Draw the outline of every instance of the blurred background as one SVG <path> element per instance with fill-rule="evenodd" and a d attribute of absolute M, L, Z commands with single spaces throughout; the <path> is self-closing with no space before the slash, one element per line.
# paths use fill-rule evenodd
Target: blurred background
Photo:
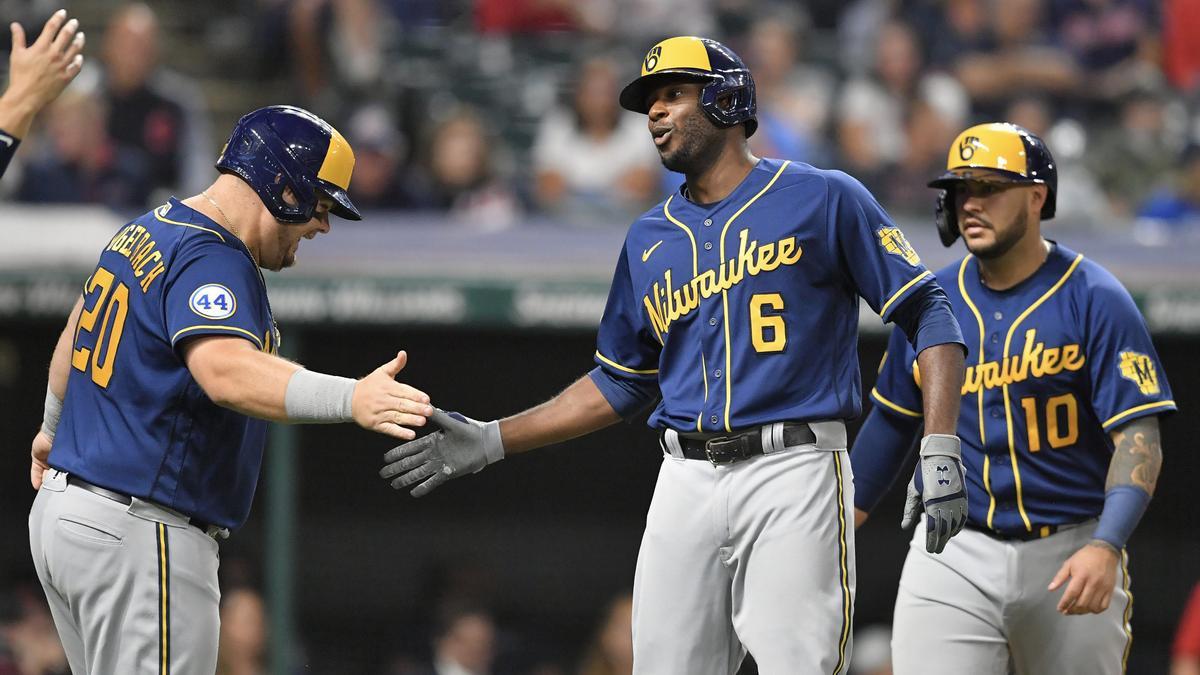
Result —
<path fill-rule="evenodd" d="M 615 99 L 649 47 L 667 35 L 694 34 L 720 38 L 747 60 L 757 81 L 760 129 L 750 143 L 755 153 L 845 170 L 864 182 L 895 217 L 930 267 L 938 268 L 962 253 L 939 245 L 931 223 L 933 192 L 923 184 L 942 169 L 953 136 L 971 123 L 1016 121 L 1046 139 L 1059 165 L 1058 215 L 1044 232 L 1107 266 L 1128 286 L 1147 318 L 1182 412 L 1164 425 L 1166 467 L 1154 503 L 1130 545 L 1135 602 L 1130 673 L 1167 673 L 1179 617 L 1200 574 L 1198 416 L 1200 331 L 1200 0 L 231 0 L 226 2 L 78 0 L 65 5 L 89 36 L 84 73 L 38 120 L 0 186 L 0 585 L 0 675 L 63 673 L 66 669 L 28 555 L 28 445 L 40 419 L 46 368 L 54 340 L 102 245 L 122 223 L 173 196 L 186 197 L 209 185 L 220 146 L 239 115 L 266 104 L 290 103 L 321 114 L 347 136 L 358 156 L 351 194 L 366 216 L 364 223 L 335 222 L 332 235 L 303 243 L 297 269 L 267 276 L 285 354 L 326 373 L 364 374 L 404 347 L 411 357 L 403 376 L 441 405 L 484 420 L 512 413 L 549 397 L 592 366 L 594 333 L 626 226 L 682 180 L 661 168 L 641 117 L 620 110 Z M 416 501 L 375 478 L 388 441 L 356 429 L 275 427 L 250 524 L 222 544 L 223 621 L 220 674 L 613 675 L 629 672 L 629 591 L 642 527 L 660 458 L 653 433 L 639 420 L 560 447 L 512 459 Z M 854 673 L 887 673 L 888 625 L 907 538 L 898 528 L 901 496 L 897 488 L 860 534 Z M 0 17 L 35 31 L 61 2 L 0 0 Z M 886 335 L 877 317 L 863 313 L 863 391 L 869 391 Z"/>

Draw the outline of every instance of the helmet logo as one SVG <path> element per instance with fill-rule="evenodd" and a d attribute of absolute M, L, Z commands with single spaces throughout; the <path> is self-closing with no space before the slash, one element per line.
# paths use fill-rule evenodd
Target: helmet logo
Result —
<path fill-rule="evenodd" d="M 960 158 L 964 161 L 969 161 L 973 156 L 977 146 L 982 145 L 978 136 L 966 136 L 959 145 L 959 152 Z"/>
<path fill-rule="evenodd" d="M 658 45 L 650 50 L 644 60 L 644 67 L 646 71 L 653 71 L 657 65 L 662 53 L 662 46 Z"/>

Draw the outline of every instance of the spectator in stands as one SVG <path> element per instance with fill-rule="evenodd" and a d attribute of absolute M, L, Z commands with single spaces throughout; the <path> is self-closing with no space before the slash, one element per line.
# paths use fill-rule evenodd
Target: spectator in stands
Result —
<path fill-rule="evenodd" d="M 1172 661 L 1170 675 L 1200 675 L 1200 582 L 1194 588 L 1181 617 L 1177 630 L 1172 650 Z"/>
<path fill-rule="evenodd" d="M 1049 21 L 1055 36 L 1055 42 L 1069 52 L 1087 74 L 1086 88 L 1079 93 L 1099 100 L 1102 106 L 1136 87 L 1163 81 L 1160 46 L 1156 28 L 1160 2 L 1156 0 L 1054 0 L 1050 3 Z"/>
<path fill-rule="evenodd" d="M 995 48 L 995 39 L 990 21 L 987 0 L 944 0 L 940 14 L 923 21 L 914 20 L 913 24 L 921 30 L 921 42 L 928 47 L 928 60 L 930 67 L 946 72 L 952 72 L 961 57 L 972 53 L 989 51 Z"/>
<path fill-rule="evenodd" d="M 877 193 L 884 202 L 907 195 L 927 206 L 928 194 L 918 198 L 920 172 L 944 161 L 944 154 L 929 149 L 948 146 L 957 128 L 965 124 L 968 102 L 962 89 L 952 77 L 938 72 L 922 73 L 922 60 L 916 36 L 909 25 L 900 21 L 890 21 L 884 25 L 877 38 L 873 76 L 855 78 L 846 85 L 837 106 L 836 130 L 843 167 Z M 898 175 L 907 170 L 911 176 Z"/>
<path fill-rule="evenodd" d="M 822 146 L 823 131 L 827 121 L 834 85 L 832 74 L 820 67 L 800 64 L 805 19 L 793 13 L 776 12 L 758 19 L 750 29 L 746 57 L 749 66 L 754 75 L 758 105 L 758 130 L 750 141 L 751 149 L 756 155 L 791 159 L 817 165 L 825 164 L 827 154 Z"/>
<path fill-rule="evenodd" d="M 1168 100 L 1164 91 L 1141 89 L 1125 95 L 1120 107 L 1118 125 L 1111 129 L 1098 129 L 1089 148 L 1088 162 L 1108 198 L 1110 207 L 1119 215 L 1129 217 L 1154 189 L 1160 187 L 1178 160 L 1182 140 L 1175 136 L 1167 123 L 1167 110 Z"/>
<path fill-rule="evenodd" d="M 220 631 L 216 675 L 264 675 L 267 671 L 265 663 L 268 631 L 264 603 L 259 593 L 247 586 L 223 591 L 220 606 Z"/>
<path fill-rule="evenodd" d="M 536 200 L 543 210 L 564 220 L 625 226 L 631 218 L 649 206 L 655 194 L 658 171 L 657 153 L 647 140 L 649 135 L 645 120 L 619 108 L 617 70 L 608 58 L 592 58 L 583 62 L 574 79 L 575 86 L 570 107 L 553 110 L 541 122 L 533 150 Z"/>
<path fill-rule="evenodd" d="M 600 624 L 587 648 L 578 675 L 631 675 L 633 666 L 632 623 L 632 594 L 627 592 L 619 595 L 611 601 Z"/>
<path fill-rule="evenodd" d="M 393 117 L 384 106 L 371 103 L 352 114 L 346 126 L 348 138 L 353 139 L 356 160 L 354 170 L 354 203 L 362 210 L 395 209 L 411 206 L 411 199 L 402 181 L 400 168 L 407 151 L 407 143 L 397 128 Z"/>
<path fill-rule="evenodd" d="M 109 110 L 107 128 L 109 137 L 126 148 L 136 149 L 145 155 L 157 202 L 175 193 L 192 194 L 204 187 L 220 148 L 214 145 L 210 136 L 206 104 L 196 85 L 189 80 L 160 66 L 160 27 L 154 11 L 146 4 L 132 3 L 123 6 L 114 13 L 104 36 L 101 56 L 103 64 L 101 91 Z"/>
<path fill-rule="evenodd" d="M 1163 68 L 1171 83 L 1176 89 L 1187 95 L 1200 94 L 1200 42 L 1195 35 L 1195 26 L 1200 25 L 1200 0 L 1164 0 L 1162 27 Z"/>
<path fill-rule="evenodd" d="M 496 627 L 490 614 L 482 608 L 465 605 L 442 606 L 438 614 L 433 639 L 433 667 L 429 675 L 489 675 L 495 654 Z"/>
<path fill-rule="evenodd" d="M 1135 226 L 1135 233 L 1142 242 L 1154 244 L 1164 244 L 1172 241 L 1172 235 L 1188 230 L 1200 233 L 1200 145 L 1192 144 L 1186 148 L 1173 185 L 1162 189 L 1151 196 L 1140 208 Z"/>
<path fill-rule="evenodd" d="M 441 211 L 481 229 L 495 229 L 512 225 L 519 213 L 515 193 L 501 176 L 494 148 L 498 145 L 489 135 L 479 114 L 465 107 L 453 112 L 435 125 L 424 160 L 409 177 L 409 191 L 414 197 L 414 208 Z"/>
<path fill-rule="evenodd" d="M 967 90 L 977 110 L 987 117 L 996 117 L 1007 97 L 1018 91 L 1058 95 L 1075 94 L 1083 72 L 1068 52 L 1052 43 L 1045 29 L 1044 0 L 1006 0 L 1002 2 L 985 3 L 994 43 L 991 39 L 981 40 L 970 46 L 948 66 Z"/>
<path fill-rule="evenodd" d="M 57 635 L 49 610 L 41 595 L 24 586 L 19 586 L 14 589 L 0 593 L 0 675 L 69 675 L 70 671 L 65 654 Z"/>
<path fill-rule="evenodd" d="M 45 133 L 40 138 L 38 144 L 27 157 L 21 184 L 17 193 L 18 200 L 33 203 L 89 203 L 104 204 L 118 211 L 134 211 L 142 209 L 150 193 L 149 170 L 143 155 L 115 143 L 108 135 L 106 129 L 106 111 L 103 102 L 81 91 L 68 89 L 47 110 Z"/>

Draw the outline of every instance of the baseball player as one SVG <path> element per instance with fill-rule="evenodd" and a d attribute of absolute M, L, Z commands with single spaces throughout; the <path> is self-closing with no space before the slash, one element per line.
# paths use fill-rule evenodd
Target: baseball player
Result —
<path fill-rule="evenodd" d="M 330 231 L 330 214 L 357 221 L 361 216 L 347 195 L 354 159 L 350 145 L 336 130 L 309 112 L 284 105 L 256 110 L 239 120 L 216 165 L 222 175 L 203 193 L 180 202 L 174 199 L 122 227 L 103 249 L 52 358 L 46 418 L 33 446 L 32 482 L 39 490 L 29 517 L 32 555 L 73 673 L 213 674 L 216 665 L 218 630 L 217 538 L 245 523 L 259 474 L 268 420 L 297 423 L 349 422 L 406 440 L 432 411 L 425 394 L 393 380 L 406 363 L 404 351 L 360 381 L 317 373 L 275 356 L 280 341 L 259 267 L 277 271 L 293 264 L 300 241 Z"/>
<path fill-rule="evenodd" d="M 925 403 L 933 412 L 923 445 L 931 472 L 940 465 L 945 484 L 928 480 L 927 498 L 938 548 L 961 522 L 953 508 L 965 508 L 953 429 L 965 351 L 944 294 L 890 218 L 859 182 L 842 173 L 750 155 L 746 138 L 756 131 L 754 83 L 741 59 L 713 40 L 676 36 L 651 48 L 638 77 L 619 95 L 623 107 L 647 115 L 650 134 L 665 166 L 686 175 L 685 185 L 633 222 L 621 252 L 597 338 L 596 368 L 548 402 L 504 420 L 485 423 L 436 411 L 439 431 L 388 452 L 380 475 L 420 497 L 445 482 L 511 455 L 593 432 L 653 406 L 648 424 L 659 431 L 664 456 L 635 572 L 633 633 L 635 674 L 730 675 L 749 651 L 765 674 L 846 672 L 855 583 L 851 479 L 844 420 L 860 414 L 857 344 L 858 297 L 910 336 L 928 382 Z"/>
<path fill-rule="evenodd" d="M 1054 217 L 1057 191 L 1055 162 L 1042 139 L 1013 124 L 992 123 L 963 130 L 949 150 L 947 172 L 929 184 L 939 190 L 937 228 L 947 247 L 962 235 L 969 255 L 938 273 L 963 330 L 969 351 L 958 427 L 970 489 L 967 526 L 937 557 L 926 554 L 915 535 L 902 574 L 894 614 L 893 661 L 898 675 L 1110 674 L 1123 672 L 1130 644 L 1130 583 L 1124 548 L 1152 496 L 1161 465 L 1158 417 L 1176 408 L 1143 319 L 1121 283 L 1099 265 L 1041 235 L 1041 220 Z M 885 493 L 926 413 L 921 392 L 928 384 L 927 373 L 901 335 L 894 330 L 872 396 L 874 404 L 851 454 L 856 481 L 855 501 L 859 523 Z"/>
<path fill-rule="evenodd" d="M 49 18 L 37 40 L 27 47 L 24 29 L 16 22 L 11 23 L 12 45 L 9 64 L 9 85 L 0 99 L 0 177 L 4 173 L 21 140 L 28 134 L 34 117 L 46 105 L 57 97 L 62 91 L 80 72 L 83 62 L 82 50 L 85 43 L 85 34 L 78 30 L 78 19 L 67 19 L 67 11 L 60 9 Z"/>

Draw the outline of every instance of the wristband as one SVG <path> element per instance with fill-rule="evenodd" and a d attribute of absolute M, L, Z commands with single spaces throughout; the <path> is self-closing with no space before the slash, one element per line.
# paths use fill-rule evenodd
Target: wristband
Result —
<path fill-rule="evenodd" d="M 63 405 L 63 401 L 56 396 L 48 384 L 46 393 L 43 422 L 40 430 L 53 441 L 56 433 L 56 429 L 61 416 Z"/>
<path fill-rule="evenodd" d="M 356 380 L 349 378 L 313 372 L 306 369 L 300 369 L 295 372 L 289 380 L 285 394 L 285 410 L 289 421 L 296 423 L 313 423 L 322 424 L 348 422 L 353 420 L 352 403 Z"/>
<path fill-rule="evenodd" d="M 1108 543 L 1119 551 L 1123 549 L 1143 515 L 1152 497 L 1144 489 L 1131 485 L 1117 485 L 1106 492 L 1104 507 L 1100 516 L 1099 523 L 1092 537 Z"/>

